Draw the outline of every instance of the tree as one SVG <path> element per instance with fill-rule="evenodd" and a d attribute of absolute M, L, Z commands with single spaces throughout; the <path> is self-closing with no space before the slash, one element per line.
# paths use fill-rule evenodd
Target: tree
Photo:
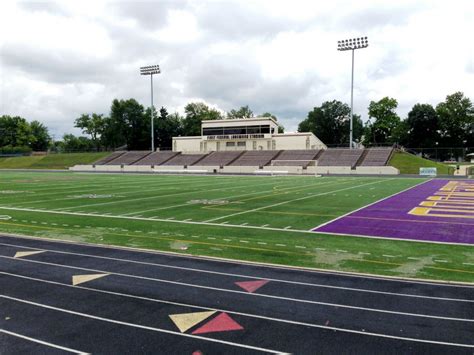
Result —
<path fill-rule="evenodd" d="M 231 109 L 230 112 L 227 113 L 227 118 L 230 119 L 249 118 L 254 117 L 254 113 L 253 112 L 249 107 L 248 105 L 244 106 L 243 106 L 236 110 L 235 109 Z"/>
<path fill-rule="evenodd" d="M 81 128 L 83 133 L 90 135 L 92 140 L 96 147 L 96 151 L 100 149 L 101 142 L 100 139 L 104 131 L 105 127 L 106 120 L 104 119 L 102 114 L 91 113 L 91 115 L 87 114 L 83 114 L 75 120 L 75 127 Z"/>
<path fill-rule="evenodd" d="M 431 148 L 436 147 L 436 143 L 439 142 L 440 137 L 439 134 L 439 118 L 434 108 L 428 104 L 415 104 L 409 113 L 405 122 L 406 124 L 406 139 L 401 141 L 401 142 L 409 147 L 418 148 L 416 147 Z"/>
<path fill-rule="evenodd" d="M 268 112 L 266 112 L 262 114 L 261 117 L 269 117 L 275 120 L 276 121 L 278 121 L 278 118 L 274 115 Z M 284 126 L 282 124 L 278 123 L 278 133 L 284 133 Z"/>
<path fill-rule="evenodd" d="M 138 103 L 135 99 L 122 100 L 114 99 L 111 106 L 110 118 L 106 120 L 107 126 L 105 131 L 107 143 L 114 147 L 117 147 L 126 144 L 128 149 L 133 150 L 141 150 L 150 149 L 151 145 L 150 140 L 150 117 L 145 117 L 144 107 Z"/>
<path fill-rule="evenodd" d="M 157 140 L 157 146 L 161 149 L 170 149 L 172 146 L 172 137 L 179 136 L 182 134 L 182 117 L 177 113 L 169 115 L 165 107 L 160 108 L 160 114 L 155 120 L 155 137 Z M 147 108 L 147 116 L 149 116 L 150 112 Z"/>
<path fill-rule="evenodd" d="M 218 110 L 211 108 L 205 104 L 200 102 L 196 102 L 194 103 L 190 103 L 185 106 L 185 117 L 183 121 L 183 134 L 186 136 L 197 136 L 201 135 L 201 122 L 204 120 L 209 120 L 222 119 L 223 117 L 221 113 Z"/>
<path fill-rule="evenodd" d="M 312 108 L 314 109 L 309 112 L 307 118 L 301 122 L 298 127 L 298 132 L 312 132 L 326 144 L 333 145 L 349 144 L 350 107 L 348 105 L 336 100 L 324 102 L 321 106 Z M 363 131 L 363 125 L 359 115 L 353 115 L 353 137 L 354 141 L 358 141 L 362 135 Z"/>
<path fill-rule="evenodd" d="M 30 123 L 31 133 L 34 139 L 30 144 L 30 148 L 31 147 L 33 151 L 46 151 L 51 143 L 51 136 L 49 135 L 48 128 L 38 121 L 35 120 Z"/>
<path fill-rule="evenodd" d="M 94 149 L 94 143 L 90 138 L 80 136 L 80 137 L 75 136 L 72 134 L 64 134 L 62 142 L 59 143 L 59 150 L 63 152 L 89 151 Z"/>
<path fill-rule="evenodd" d="M 470 99 L 464 96 L 463 92 L 457 92 L 447 96 L 445 101 L 436 105 L 436 112 L 439 117 L 439 122 L 441 133 L 441 139 L 443 147 L 459 147 L 474 146 L 474 107 Z"/>
<path fill-rule="evenodd" d="M 370 143 L 374 144 L 381 143 L 395 143 L 399 137 L 395 134 L 399 132 L 397 129 L 401 121 L 395 110 L 399 104 L 396 99 L 385 97 L 377 102 L 371 101 L 368 108 L 369 113 L 369 117 L 374 119 L 373 123 L 369 123 L 365 143 Z"/>
<path fill-rule="evenodd" d="M 31 143 L 35 138 L 32 133 L 30 124 L 24 118 L 17 116 L 12 116 L 4 115 L 0 117 L 0 146 L 12 146 L 10 147 L 30 146 Z"/>

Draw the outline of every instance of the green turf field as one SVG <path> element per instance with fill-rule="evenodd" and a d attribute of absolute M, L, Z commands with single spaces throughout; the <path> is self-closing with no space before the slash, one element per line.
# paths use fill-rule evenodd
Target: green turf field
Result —
<path fill-rule="evenodd" d="M 425 181 L 417 178 L 322 177 L 193 176 L 1 172 L 0 178 L 0 231 L 24 235 L 163 250 L 184 253 L 299 266 L 399 276 L 474 282 L 474 248 L 465 246 L 436 244 L 315 234 L 310 229 L 344 214 Z M 442 264 L 436 264 L 437 259 L 447 260 Z"/>

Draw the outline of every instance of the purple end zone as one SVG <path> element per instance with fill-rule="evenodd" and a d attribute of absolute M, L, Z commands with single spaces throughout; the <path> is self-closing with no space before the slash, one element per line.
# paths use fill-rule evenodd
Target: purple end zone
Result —
<path fill-rule="evenodd" d="M 418 186 L 340 218 L 321 226 L 317 227 L 312 231 L 341 234 L 404 239 L 452 243 L 474 244 L 474 204 L 463 208 L 467 209 L 463 217 L 463 212 L 443 212 L 452 216 L 413 215 L 408 213 L 429 197 L 435 195 L 442 188 L 448 184 L 451 180 L 431 180 Z M 463 183 L 469 184 L 468 191 L 474 191 L 474 182 L 463 181 Z M 474 203 L 474 197 L 462 197 L 468 199 L 469 203 Z M 468 192 L 469 196 L 474 196 L 474 192 Z"/>

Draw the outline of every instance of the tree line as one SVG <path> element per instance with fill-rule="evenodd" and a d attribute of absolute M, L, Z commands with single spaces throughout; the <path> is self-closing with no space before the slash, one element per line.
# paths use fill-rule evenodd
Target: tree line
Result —
<path fill-rule="evenodd" d="M 371 101 L 368 107 L 369 119 L 364 126 L 359 115 L 353 115 L 353 134 L 354 140 L 366 146 L 399 144 L 406 147 L 425 148 L 474 147 L 474 107 L 472 101 L 461 92 L 456 92 L 434 107 L 429 104 L 415 104 L 403 120 L 395 113 L 399 103 L 393 98 L 385 97 L 378 101 Z M 350 107 L 346 104 L 335 100 L 325 102 L 308 113 L 308 117 L 299 124 L 298 131 L 311 131 L 328 145 L 349 145 L 349 129 Z"/>
<path fill-rule="evenodd" d="M 150 148 L 151 117 L 152 113 L 150 108 L 145 108 L 134 99 L 122 100 L 115 99 L 112 103 L 109 117 L 95 113 L 82 115 L 75 120 L 75 126 L 79 128 L 90 137 L 90 144 L 96 149 L 115 149 L 119 147 L 125 147 L 131 150 L 146 150 Z M 225 114 L 201 102 L 191 102 L 184 107 L 184 116 L 177 113 L 169 113 L 164 106 L 158 112 L 153 108 L 153 115 L 155 147 L 162 149 L 172 149 L 172 137 L 181 136 L 201 136 L 201 124 L 203 120 L 235 119 L 255 117 L 253 111 L 247 106 L 231 110 Z M 271 117 L 277 120 L 276 116 L 266 112 L 259 116 Z M 281 125 L 279 131 L 284 132 Z"/>
<path fill-rule="evenodd" d="M 371 101 L 368 107 L 368 121 L 364 124 L 359 114 L 353 114 L 353 140 L 366 146 L 396 144 L 408 147 L 441 148 L 446 147 L 474 147 L 474 107 L 472 101 L 461 92 L 456 92 L 434 107 L 429 104 L 415 104 L 403 120 L 395 113 L 399 103 L 394 98 L 386 97 L 378 101 Z M 146 108 L 133 98 L 127 100 L 119 99 L 113 100 L 108 115 L 93 113 L 83 114 L 75 120 L 75 127 L 80 128 L 87 137 L 65 134 L 60 141 L 53 142 L 46 127 L 38 121 L 27 122 L 23 117 L 0 116 L 0 153 L 11 151 L 41 151 L 45 150 L 66 151 L 77 151 L 110 150 L 120 148 L 134 150 L 150 150 L 151 108 Z M 155 146 L 161 149 L 171 149 L 173 136 L 199 136 L 201 132 L 201 121 L 208 120 L 247 118 L 257 116 L 247 105 L 224 113 L 201 102 L 191 102 L 184 107 L 184 115 L 177 113 L 169 113 L 165 107 L 153 111 Z M 325 102 L 313 108 L 299 124 L 298 132 L 312 132 L 329 146 L 348 146 L 350 107 L 341 101 L 334 100 Z M 278 118 L 268 111 L 258 116 Z M 284 132 L 281 125 L 278 132 Z"/>

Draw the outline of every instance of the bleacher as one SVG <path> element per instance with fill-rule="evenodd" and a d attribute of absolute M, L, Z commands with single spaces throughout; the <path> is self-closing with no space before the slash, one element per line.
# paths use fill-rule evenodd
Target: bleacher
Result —
<path fill-rule="evenodd" d="M 277 160 L 273 160 L 272 163 L 273 166 L 298 166 L 307 167 L 311 161 L 315 159 L 321 151 L 319 150 L 284 150 L 277 158 Z"/>
<path fill-rule="evenodd" d="M 150 151 L 129 151 L 124 154 L 123 154 L 112 160 L 104 164 L 107 165 L 130 165 L 142 159 L 151 153 Z"/>
<path fill-rule="evenodd" d="M 364 151 L 363 149 L 354 149 L 332 148 L 325 150 L 321 156 L 318 160 L 318 166 L 349 166 L 353 169 Z"/>
<path fill-rule="evenodd" d="M 370 148 L 366 150 L 365 156 L 359 166 L 385 166 L 390 158 L 394 149 L 390 147 L 391 148 Z"/>
<path fill-rule="evenodd" d="M 181 154 L 179 152 L 167 151 L 158 151 L 152 153 L 140 160 L 134 163 L 133 165 L 160 165 L 164 163 L 179 154 Z"/>
<path fill-rule="evenodd" d="M 243 152 L 241 151 L 220 151 L 218 152 L 213 152 L 208 155 L 198 162 L 198 165 L 203 166 L 224 166 L 228 165 L 238 158 Z"/>
<path fill-rule="evenodd" d="M 230 166 L 263 166 L 267 165 L 280 154 L 281 151 L 263 150 L 257 151 L 246 151 L 237 159 L 230 164 Z"/>
<path fill-rule="evenodd" d="M 117 158 L 126 153 L 125 151 L 116 151 L 105 157 L 95 162 L 94 165 L 104 165 L 112 161 Z"/>
<path fill-rule="evenodd" d="M 179 154 L 167 161 L 160 165 L 175 166 L 189 166 L 197 163 L 202 159 L 208 155 L 206 154 Z"/>
<path fill-rule="evenodd" d="M 367 167 L 386 166 L 393 152 L 393 148 L 384 148 L 359 149 L 331 148 L 324 150 L 285 150 L 281 151 L 271 150 L 245 151 L 222 151 L 205 154 L 184 154 L 179 152 L 161 151 L 150 153 L 150 151 L 120 151 L 114 152 L 96 162 L 95 165 L 105 165 L 166 166 L 217 166 L 221 167 L 228 166 L 256 166 L 261 167 L 269 165 L 278 166 L 297 166 L 308 167 L 312 161 L 317 161 L 317 166 L 340 167 L 349 167 L 353 169 L 357 166 Z"/>

